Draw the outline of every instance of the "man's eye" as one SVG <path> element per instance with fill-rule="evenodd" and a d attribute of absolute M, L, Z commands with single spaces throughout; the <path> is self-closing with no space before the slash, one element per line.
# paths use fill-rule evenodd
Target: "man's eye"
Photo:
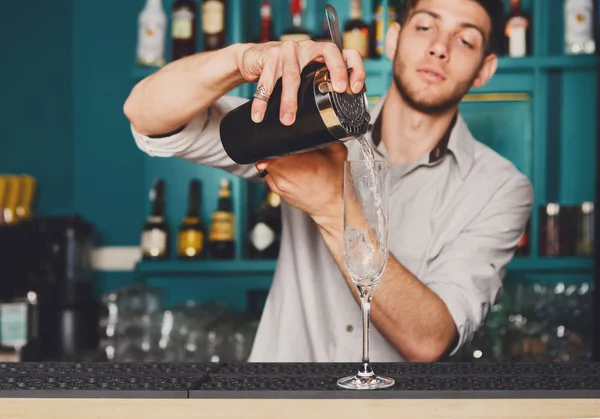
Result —
<path fill-rule="evenodd" d="M 466 46 L 471 49 L 473 48 L 473 45 L 465 40 L 461 38 L 460 40 L 462 44 Z"/>
<path fill-rule="evenodd" d="M 417 26 L 417 31 L 426 31 L 430 29 L 429 27 L 421 26 Z"/>

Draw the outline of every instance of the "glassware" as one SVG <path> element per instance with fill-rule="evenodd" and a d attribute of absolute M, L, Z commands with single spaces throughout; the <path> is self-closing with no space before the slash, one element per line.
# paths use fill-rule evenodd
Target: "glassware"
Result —
<path fill-rule="evenodd" d="M 360 296 L 363 321 L 363 354 L 362 365 L 356 375 L 338 379 L 337 385 L 345 389 L 366 390 L 388 388 L 396 383 L 391 378 L 377 376 L 372 370 L 369 359 L 369 342 L 370 304 L 375 290 L 387 264 L 388 258 L 388 238 L 387 221 L 389 210 L 389 161 L 360 160 L 345 162 L 344 171 L 344 262 L 349 275 L 356 286 Z"/>

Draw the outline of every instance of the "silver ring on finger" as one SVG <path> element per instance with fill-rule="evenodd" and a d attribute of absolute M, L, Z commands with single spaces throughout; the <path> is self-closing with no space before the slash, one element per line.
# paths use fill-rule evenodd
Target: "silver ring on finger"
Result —
<path fill-rule="evenodd" d="M 268 90 L 267 86 L 264 84 L 260 84 L 255 92 L 253 97 L 257 99 L 261 100 L 267 103 L 269 102 L 270 96 L 267 94 Z"/>

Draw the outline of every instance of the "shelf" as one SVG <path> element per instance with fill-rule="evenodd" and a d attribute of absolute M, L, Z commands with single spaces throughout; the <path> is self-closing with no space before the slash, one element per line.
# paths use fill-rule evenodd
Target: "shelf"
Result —
<path fill-rule="evenodd" d="M 184 261 L 171 260 L 167 261 L 139 261 L 136 267 L 137 272 L 146 276 L 168 276 L 221 275 L 273 275 L 277 262 L 273 260 L 244 260 L 222 261 L 211 260 L 193 261 Z M 557 272 L 591 272 L 594 267 L 593 257 L 586 258 L 582 257 L 539 258 L 533 259 L 517 257 L 509 264 L 508 270 L 514 272 L 546 272 L 550 271 Z"/>
<path fill-rule="evenodd" d="M 509 272 L 546 272 L 550 271 L 557 272 L 579 272 L 583 271 L 588 272 L 592 272 L 594 265 L 594 261 L 593 257 L 564 257 L 531 258 L 515 257 L 511 262 L 508 267 Z"/>
<path fill-rule="evenodd" d="M 136 266 L 136 272 L 146 276 L 188 276 L 212 274 L 215 275 L 230 275 L 234 274 L 249 275 L 271 275 L 275 272 L 276 261 L 270 260 L 214 260 L 186 261 L 170 260 L 168 261 L 140 261 Z"/>

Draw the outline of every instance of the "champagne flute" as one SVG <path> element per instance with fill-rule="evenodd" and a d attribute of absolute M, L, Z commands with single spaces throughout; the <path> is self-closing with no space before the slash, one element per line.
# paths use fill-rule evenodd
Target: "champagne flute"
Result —
<path fill-rule="evenodd" d="M 338 379 L 337 385 L 345 389 L 366 390 L 387 388 L 394 385 L 395 381 L 391 378 L 376 376 L 371 367 L 369 357 L 369 340 L 370 306 L 374 291 L 385 269 L 388 259 L 388 235 L 387 222 L 389 210 L 389 192 L 390 188 L 389 165 L 387 161 L 360 160 L 345 162 L 344 171 L 344 263 L 349 275 L 356 286 L 360 295 L 363 323 L 363 348 L 362 365 L 356 375 Z"/>

